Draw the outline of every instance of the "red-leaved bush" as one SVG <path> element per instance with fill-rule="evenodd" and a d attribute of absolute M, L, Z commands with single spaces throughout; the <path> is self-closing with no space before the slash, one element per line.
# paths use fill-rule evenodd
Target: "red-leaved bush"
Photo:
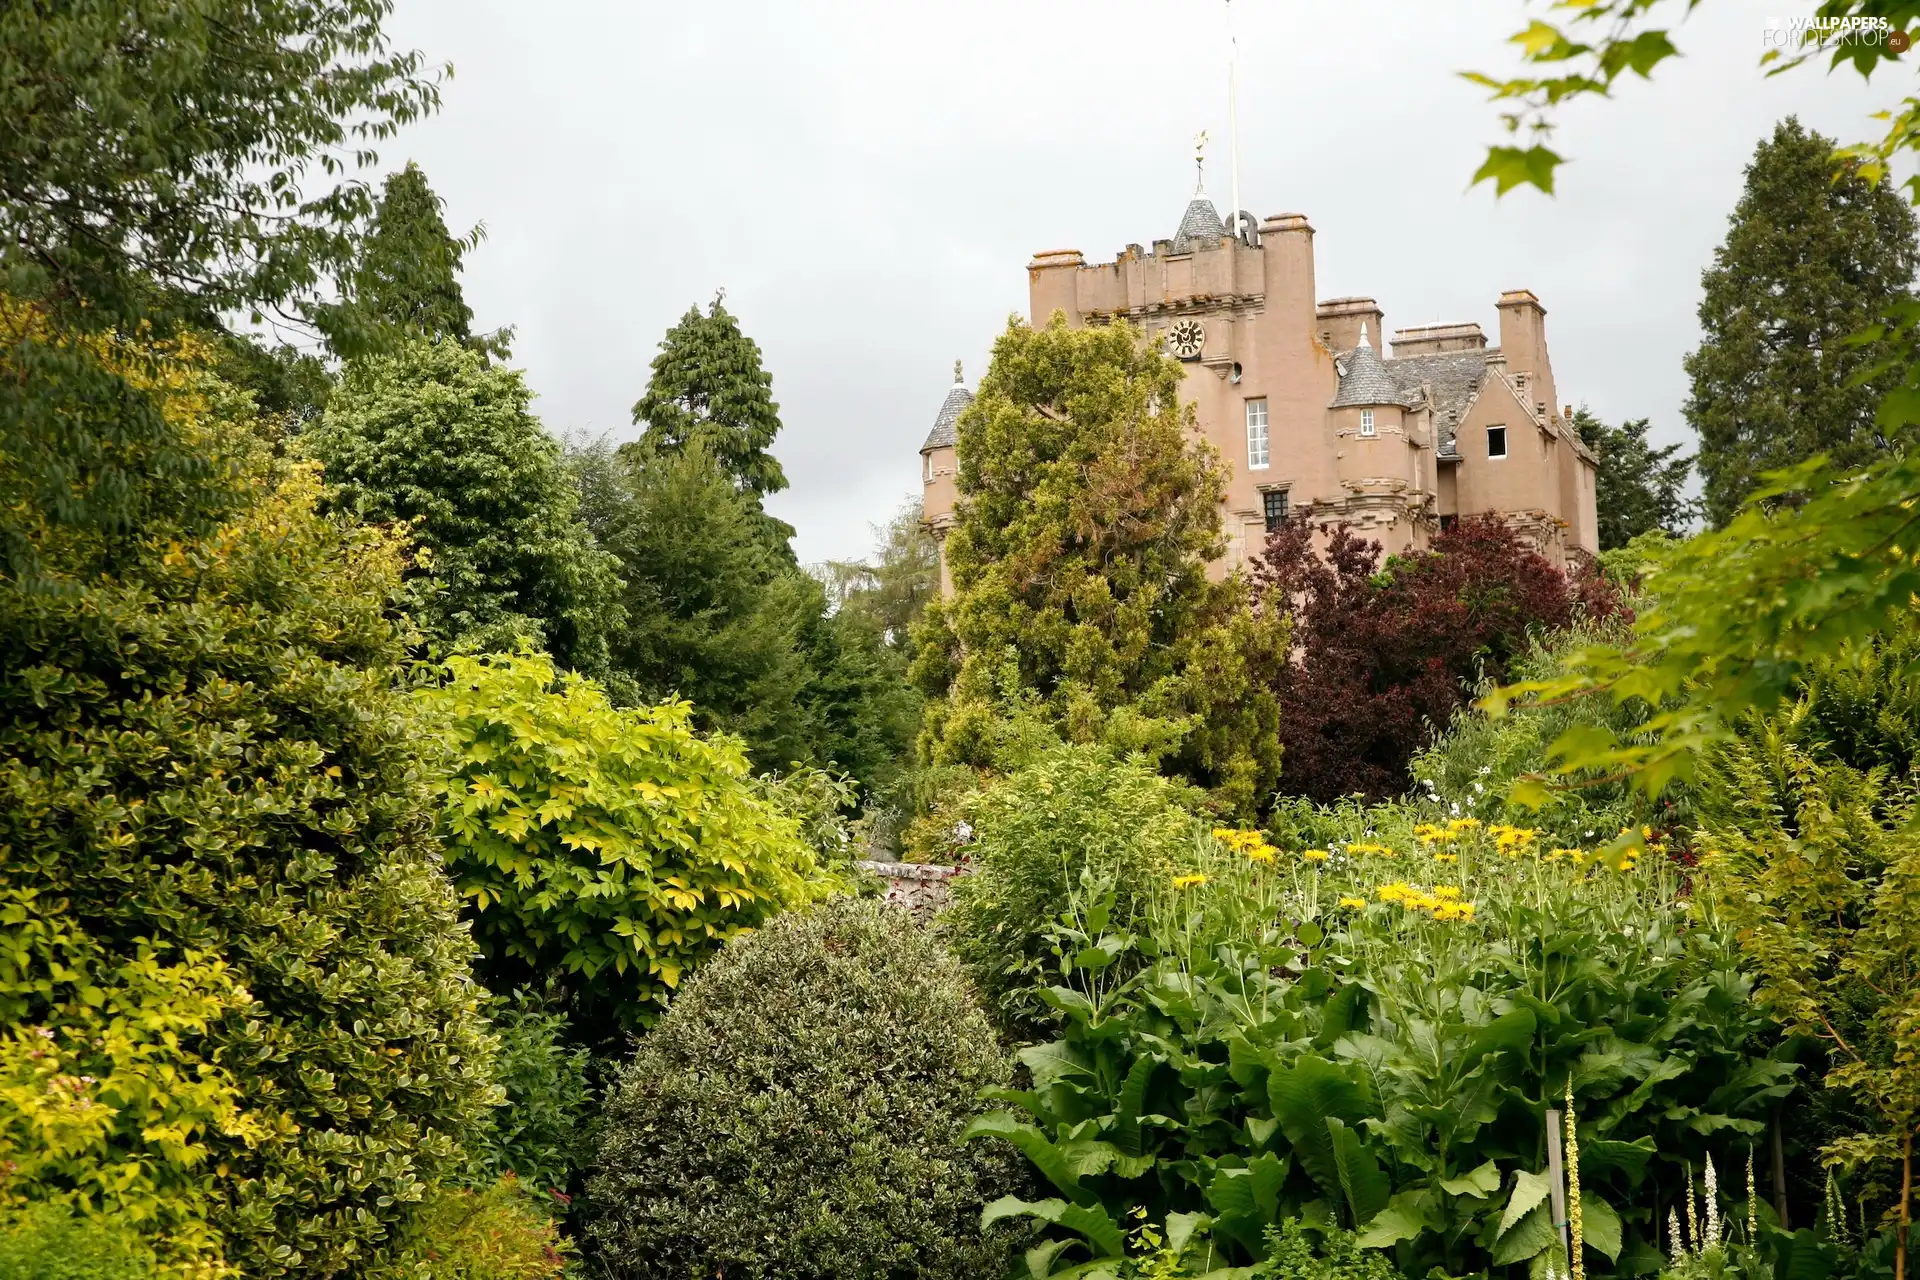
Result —
<path fill-rule="evenodd" d="M 1357 793 L 1376 799 L 1402 793 L 1410 783 L 1409 764 L 1413 753 L 1444 728 L 1483 675 L 1499 680 L 1532 631 L 1564 627 L 1579 613 L 1603 618 L 1622 606 L 1616 592 L 1595 576 L 1573 581 L 1496 519 L 1465 519 L 1436 536 L 1430 551 L 1400 555 L 1380 565 L 1381 546 L 1340 525 L 1317 551 L 1312 526 L 1299 519 L 1274 530 L 1252 573 L 1259 607 L 1288 609 L 1294 618 L 1294 658 L 1278 676 L 1283 759 L 1280 792 L 1326 801 Z"/>

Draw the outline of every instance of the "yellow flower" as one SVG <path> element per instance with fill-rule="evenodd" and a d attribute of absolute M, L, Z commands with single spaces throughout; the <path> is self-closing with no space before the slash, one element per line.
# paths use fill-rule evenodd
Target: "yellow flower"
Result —
<path fill-rule="evenodd" d="M 1184 890 L 1204 885 L 1208 879 L 1207 875 L 1197 873 L 1177 876 L 1172 879 L 1171 883 L 1173 888 L 1177 890 Z"/>
<path fill-rule="evenodd" d="M 1311 862 L 1323 862 L 1328 860 L 1330 856 L 1329 851 L 1322 849 L 1303 850 L 1300 856 L 1305 860 Z"/>
<path fill-rule="evenodd" d="M 1459 887 L 1450 885 L 1435 886 L 1434 895 L 1444 899 L 1458 899 L 1461 895 L 1462 891 Z"/>
<path fill-rule="evenodd" d="M 1258 863 L 1271 864 L 1275 862 L 1277 851 L 1270 847 L 1263 847 L 1247 850 L 1246 855 L 1250 860 Z"/>
<path fill-rule="evenodd" d="M 1412 887 L 1404 882 L 1396 882 L 1376 887 L 1376 895 L 1382 902 L 1395 903 L 1403 901 L 1413 892 Z"/>
<path fill-rule="evenodd" d="M 1367 905 L 1364 899 L 1343 896 L 1338 901 L 1338 907 L 1358 910 L 1364 909 Z"/>
<path fill-rule="evenodd" d="M 1452 853 L 1436 853 L 1432 856 L 1436 862 L 1445 863 L 1457 863 L 1460 855 Z"/>

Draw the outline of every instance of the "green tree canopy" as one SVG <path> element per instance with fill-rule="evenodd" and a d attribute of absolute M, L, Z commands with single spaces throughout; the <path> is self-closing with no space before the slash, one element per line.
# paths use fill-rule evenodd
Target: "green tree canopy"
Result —
<path fill-rule="evenodd" d="M 1192 412 L 1180 401 L 1181 365 L 1148 347 L 1129 324 L 1074 330 L 1058 315 L 1042 329 L 1014 321 L 996 343 L 990 370 L 958 425 L 959 515 L 946 547 L 955 595 L 929 607 L 919 629 L 915 676 L 932 696 L 921 740 L 931 764 L 988 763 L 989 741 L 1011 698 L 1032 695 L 1067 739 L 1158 749 L 1239 809 L 1264 800 L 1278 771 L 1277 704 L 1255 672 L 1286 660 L 1286 623 L 1277 613 L 1250 609 L 1241 577 L 1210 583 L 1205 565 L 1223 549 L 1218 512 L 1225 474 L 1216 455 L 1191 437 Z"/>
<path fill-rule="evenodd" d="M 530 412 L 531 393 L 519 372 L 488 364 L 481 355 L 448 339 L 410 338 L 387 353 L 350 362 L 319 423 L 307 433 L 306 446 L 324 465 L 340 507 L 370 522 L 409 521 L 425 554 L 414 569 L 414 602 L 420 618 L 434 634 L 462 648 L 509 648 L 521 637 L 549 649 L 563 665 L 591 674 L 605 673 L 621 619 L 615 563 L 576 517 L 578 499 L 557 442 Z"/>
<path fill-rule="evenodd" d="M 698 441 L 736 486 L 755 499 L 787 488 L 785 472 L 769 451 L 781 425 L 758 344 L 742 332 L 736 319 L 717 297 L 705 313 L 694 307 L 664 336 L 647 388 L 633 409 L 633 421 L 645 428 L 635 448 L 645 456 L 678 453 Z M 763 514 L 767 540 L 790 557 L 791 526 Z"/>
<path fill-rule="evenodd" d="M 902 662 L 861 612 L 829 613 L 824 587 L 769 545 L 755 496 L 737 486 L 700 439 L 663 455 L 590 443 L 574 448 L 571 461 L 583 498 L 583 512 L 598 541 L 619 559 L 627 621 L 613 644 L 612 665 L 643 699 L 687 698 L 704 726 L 744 738 L 761 768 L 783 769 L 794 763 L 838 767 L 871 789 L 892 772 L 911 741 L 918 700 L 905 683 Z"/>
<path fill-rule="evenodd" d="M 1834 143 L 1789 118 L 1758 146 L 1725 240 L 1702 279 L 1705 294 L 1698 311 L 1705 337 L 1686 363 L 1692 389 L 1684 411 L 1701 438 L 1699 459 L 1709 520 L 1724 525 L 1766 473 L 1824 453 L 1843 469 L 1860 466 L 1885 452 L 1891 441 L 1874 420 L 1889 380 L 1855 378 L 1882 357 L 1883 348 L 1847 342 L 1848 337 L 1884 315 L 1889 304 L 1909 296 L 1917 257 L 1914 213 L 1889 185 L 1831 172 Z"/>
<path fill-rule="evenodd" d="M 472 313 L 465 300 L 458 276 L 466 253 L 476 247 L 485 232 L 480 226 L 458 239 L 451 234 L 442 215 L 444 201 L 429 187 L 425 173 L 412 161 L 403 170 L 389 175 L 355 265 L 346 282 L 346 310 L 356 331 L 383 337 L 383 346 L 402 334 L 449 338 L 472 344 Z M 504 335 L 493 335 L 481 343 L 506 355 Z"/>
<path fill-rule="evenodd" d="M 918 494 L 910 495 L 890 520 L 874 528 L 878 541 L 874 554 L 865 561 L 829 561 L 819 570 L 836 613 L 860 618 L 895 648 L 905 648 L 911 629 L 939 590 L 939 550 L 922 521 L 922 500 Z"/>
<path fill-rule="evenodd" d="M 39 300 L 64 332 L 150 325 L 162 337 L 180 320 L 267 307 L 310 313 L 316 284 L 345 270 L 373 198 L 350 174 L 375 162 L 372 145 L 439 104 L 419 54 L 392 52 L 381 29 L 392 1 L 213 0 L 185 6 L 162 0 L 28 0 L 0 7 L 0 293 Z M 103 367 L 87 343 L 42 343 L 30 325 L 0 332 L 7 362 L 24 375 L 0 394 L 0 454 L 19 461 L 0 500 L 0 550 L 12 575 L 33 582 L 50 529 L 111 529 L 210 496 L 205 455 L 180 443 L 152 400 Z"/>
<path fill-rule="evenodd" d="M 1677 444 L 1656 448 L 1647 439 L 1650 424 L 1647 419 L 1631 420 L 1616 428 L 1604 422 L 1583 406 L 1574 413 L 1573 423 L 1582 440 L 1598 457 L 1596 480 L 1599 550 L 1619 549 L 1638 536 L 1658 528 L 1677 535 L 1693 521 L 1698 504 L 1683 493 L 1693 458 L 1681 455 L 1682 445 Z"/>

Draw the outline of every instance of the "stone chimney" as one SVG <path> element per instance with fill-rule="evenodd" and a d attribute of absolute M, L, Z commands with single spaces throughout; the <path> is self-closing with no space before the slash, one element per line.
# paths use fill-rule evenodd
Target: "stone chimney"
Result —
<path fill-rule="evenodd" d="M 1267 311 L 1286 318 L 1282 332 L 1314 333 L 1314 274 L 1313 229 L 1304 214 L 1290 213 L 1268 216 L 1259 226 L 1264 264 L 1264 283 Z"/>
<path fill-rule="evenodd" d="M 1370 334 L 1384 336 L 1383 314 L 1375 299 L 1362 297 L 1343 297 L 1320 302 L 1316 309 L 1316 332 L 1321 334 L 1334 351 L 1348 351 L 1358 346 L 1363 325 Z"/>
<path fill-rule="evenodd" d="M 1064 312 L 1070 325 L 1078 325 L 1081 319 L 1077 295 L 1077 273 L 1084 264 L 1084 255 L 1077 248 L 1039 252 L 1029 264 L 1030 313 L 1036 325 L 1044 326 L 1056 310 Z"/>
<path fill-rule="evenodd" d="M 1511 373 L 1528 375 L 1524 383 L 1539 401 L 1550 406 L 1558 399 L 1549 360 L 1544 327 L 1545 311 L 1538 298 L 1530 290 L 1521 289 L 1504 292 L 1498 300 L 1501 351 Z"/>

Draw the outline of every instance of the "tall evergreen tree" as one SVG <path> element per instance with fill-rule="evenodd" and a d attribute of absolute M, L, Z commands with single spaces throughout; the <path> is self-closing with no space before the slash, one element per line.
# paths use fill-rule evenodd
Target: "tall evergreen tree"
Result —
<path fill-rule="evenodd" d="M 415 610 L 429 632 L 462 648 L 508 649 L 521 638 L 547 648 L 561 664 L 597 677 L 608 671 L 609 645 L 621 630 L 616 564 L 576 517 L 578 499 L 559 446 L 530 411 L 531 394 L 519 372 L 487 364 L 480 354 L 445 339 L 406 339 L 390 354 L 350 362 L 320 421 L 307 432 L 307 449 L 322 462 L 339 504 L 367 522 L 412 521 L 414 536 L 426 551 L 412 579 Z"/>
<path fill-rule="evenodd" d="M 1655 528 L 1678 534 L 1690 524 L 1698 513 L 1699 503 L 1683 493 L 1694 459 L 1681 455 L 1682 444 L 1654 448 L 1647 439 L 1649 420 L 1632 420 L 1617 428 L 1604 422 L 1583 406 L 1574 412 L 1573 423 L 1583 442 L 1598 456 L 1596 483 L 1599 550 L 1612 550 Z"/>
<path fill-rule="evenodd" d="M 1851 380 L 1881 358 L 1876 347 L 1847 344 L 1848 336 L 1882 318 L 1889 304 L 1909 296 L 1917 257 L 1914 213 L 1889 184 L 1868 182 L 1853 173 L 1832 176 L 1833 143 L 1789 117 L 1757 149 L 1726 238 L 1703 277 L 1704 296 L 1698 313 L 1706 338 L 1685 363 L 1693 385 L 1684 411 L 1701 438 L 1700 460 L 1708 519 L 1716 526 L 1727 522 L 1764 473 L 1825 452 L 1844 468 L 1866 464 L 1894 444 L 1875 426 L 1874 411 L 1889 384 L 1885 377 L 1861 386 Z"/>
<path fill-rule="evenodd" d="M 765 518 L 752 494 L 737 487 L 728 471 L 696 440 L 683 450 L 660 453 L 611 448 L 603 441 L 574 446 L 570 456 L 585 519 L 599 543 L 619 558 L 627 620 L 613 646 L 612 663 L 640 699 L 687 698 L 702 725 L 742 736 L 759 768 L 784 769 L 793 763 L 838 767 L 870 789 L 884 783 L 910 745 L 918 700 L 904 681 L 903 663 L 861 613 L 828 613 L 826 591 L 765 536 Z"/>
<path fill-rule="evenodd" d="M 785 489 L 788 483 L 780 464 L 769 451 L 781 427 L 777 404 L 771 397 L 771 376 L 763 369 L 760 347 L 742 332 L 737 321 L 717 296 L 705 314 L 693 307 L 664 337 L 645 392 L 633 409 L 633 421 L 645 427 L 635 449 L 644 456 L 681 452 L 697 441 L 742 492 L 751 495 L 756 511 L 762 496 Z M 794 533 L 790 526 L 767 515 L 760 520 L 771 543 L 784 549 Z"/>
<path fill-rule="evenodd" d="M 1211 583 L 1205 565 L 1223 549 L 1218 513 L 1225 474 L 1217 457 L 1191 435 L 1192 412 L 1180 402 L 1181 365 L 1148 348 L 1130 325 L 1073 330 L 1058 315 L 1044 329 L 1013 323 L 997 342 L 987 376 L 958 425 L 959 518 L 946 546 L 955 595 L 929 605 L 916 634 L 915 677 L 933 697 L 921 734 L 929 764 L 990 764 L 997 725 L 1013 704 L 1036 705 L 1067 739 L 1161 750 L 1181 772 L 1215 788 L 1224 803 L 1244 813 L 1268 797 L 1279 766 L 1277 703 L 1265 673 L 1286 659 L 1286 621 L 1276 611 L 1252 611 L 1240 576 Z"/>
<path fill-rule="evenodd" d="M 346 286 L 347 298 L 332 326 L 362 345 L 387 346 L 404 335 L 445 337 L 501 357 L 507 354 L 508 331 L 476 336 L 459 277 L 465 257 L 485 236 L 481 225 L 461 237 L 453 237 L 443 217 L 444 201 L 433 191 L 418 164 L 410 161 L 404 169 L 388 176 L 369 231 Z"/>

